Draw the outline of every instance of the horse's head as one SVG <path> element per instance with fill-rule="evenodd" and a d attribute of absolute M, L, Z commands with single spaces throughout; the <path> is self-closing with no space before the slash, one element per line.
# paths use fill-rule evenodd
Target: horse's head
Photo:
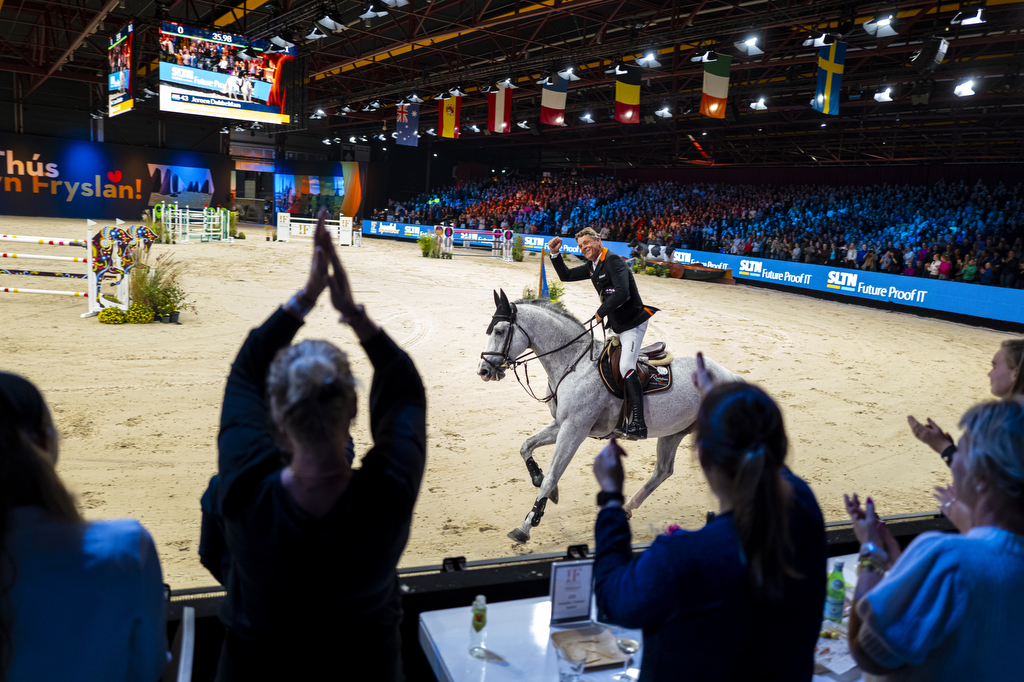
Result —
<path fill-rule="evenodd" d="M 529 346 L 529 338 L 517 322 L 517 309 L 515 304 L 510 302 L 502 290 L 499 297 L 499 292 L 494 292 L 496 310 L 487 329 L 487 342 L 478 367 L 478 374 L 484 381 L 501 380 L 504 376 L 507 368 L 517 356 L 521 355 Z"/>

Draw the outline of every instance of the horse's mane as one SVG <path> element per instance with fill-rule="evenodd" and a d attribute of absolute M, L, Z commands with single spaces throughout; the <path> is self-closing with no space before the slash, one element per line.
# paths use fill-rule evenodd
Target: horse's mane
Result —
<path fill-rule="evenodd" d="M 533 299 L 522 299 L 515 301 L 515 305 L 529 305 L 544 309 L 575 324 L 581 331 L 584 329 L 584 324 L 561 304 L 544 298 L 537 298 Z"/>

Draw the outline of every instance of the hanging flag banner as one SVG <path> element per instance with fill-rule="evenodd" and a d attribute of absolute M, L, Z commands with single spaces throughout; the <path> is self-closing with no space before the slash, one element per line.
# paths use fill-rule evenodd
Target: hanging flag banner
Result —
<path fill-rule="evenodd" d="M 543 86 L 541 104 L 541 123 L 556 126 L 565 126 L 564 122 L 567 94 L 567 81 L 555 74 L 550 77 L 552 84 Z"/>
<path fill-rule="evenodd" d="M 641 74 L 640 68 L 632 66 L 624 66 L 626 73 L 618 76 L 616 81 L 615 96 L 615 120 L 621 123 L 639 123 L 639 113 Z"/>
<path fill-rule="evenodd" d="M 700 113 L 707 117 L 724 119 L 727 100 L 732 57 L 719 53 L 715 62 L 704 62 L 704 75 L 703 90 L 700 109 Z"/>
<path fill-rule="evenodd" d="M 129 23 L 109 39 L 108 58 L 110 66 L 108 77 L 108 116 L 112 117 L 130 110 L 134 108 L 132 75 L 134 71 L 132 67 L 132 56 L 133 21 Z"/>
<path fill-rule="evenodd" d="M 812 105 L 813 109 L 824 114 L 833 115 L 838 115 L 839 103 L 839 95 L 844 68 L 846 47 L 846 43 L 836 41 L 829 45 L 823 46 L 819 51 L 816 92 Z"/>
<path fill-rule="evenodd" d="M 410 104 L 404 103 L 399 103 L 396 108 L 396 120 L 397 144 L 405 146 L 418 146 L 418 134 L 419 104 L 415 103 Z"/>
<path fill-rule="evenodd" d="M 453 139 L 457 139 L 459 134 L 461 107 L 461 96 L 453 95 L 446 99 L 439 100 L 439 132 L 442 137 Z"/>
<path fill-rule="evenodd" d="M 511 115 L 512 89 L 499 84 L 497 92 L 488 92 L 488 130 L 495 133 L 506 133 L 510 131 L 511 123 Z"/>

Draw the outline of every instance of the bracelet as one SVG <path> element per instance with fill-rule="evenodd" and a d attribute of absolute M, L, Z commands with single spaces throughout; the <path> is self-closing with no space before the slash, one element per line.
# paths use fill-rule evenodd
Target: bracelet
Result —
<path fill-rule="evenodd" d="M 305 291 L 303 290 L 297 293 L 284 305 L 296 314 L 303 319 L 312 310 L 316 303 L 315 299 L 311 301 L 305 297 Z"/>
<path fill-rule="evenodd" d="M 350 316 L 346 316 L 345 314 L 341 314 L 339 318 L 339 322 L 350 325 L 354 325 L 365 319 L 366 315 L 365 310 L 365 306 L 361 304 L 357 304 L 355 313 Z"/>
<path fill-rule="evenodd" d="M 945 448 L 940 455 L 943 460 L 948 466 L 952 466 L 951 465 L 952 458 L 957 449 L 956 444 L 951 444 Z"/>
<path fill-rule="evenodd" d="M 863 558 L 858 561 L 856 569 L 857 574 L 866 573 L 884 574 L 884 570 L 878 565 L 868 558 Z"/>
<path fill-rule="evenodd" d="M 625 500 L 624 495 L 618 492 L 602 491 L 597 494 L 597 504 L 602 507 L 607 503 L 611 501 L 617 501 L 620 505 L 624 503 Z"/>

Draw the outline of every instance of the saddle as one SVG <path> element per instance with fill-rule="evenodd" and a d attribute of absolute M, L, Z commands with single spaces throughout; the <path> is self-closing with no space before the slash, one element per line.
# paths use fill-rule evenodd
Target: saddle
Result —
<path fill-rule="evenodd" d="M 672 384 L 671 364 L 673 357 L 666 349 L 665 342 L 658 342 L 641 348 L 636 368 L 644 394 L 659 392 L 670 388 Z M 619 362 L 622 348 L 617 336 L 612 336 L 606 343 L 598 362 L 600 376 L 607 389 L 618 398 L 624 398 L 624 380 L 619 370 Z"/>

